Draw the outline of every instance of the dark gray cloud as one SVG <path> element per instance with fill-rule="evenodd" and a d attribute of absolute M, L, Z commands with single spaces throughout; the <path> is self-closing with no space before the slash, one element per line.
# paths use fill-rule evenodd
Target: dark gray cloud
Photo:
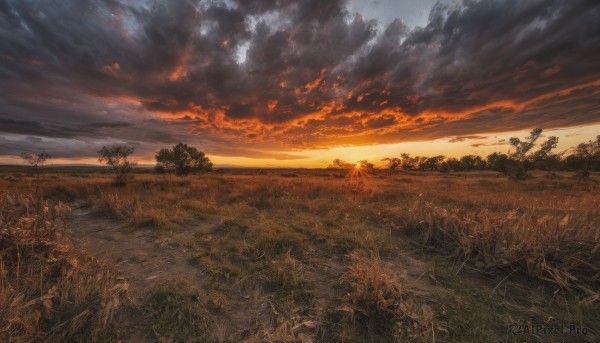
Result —
<path fill-rule="evenodd" d="M 538 126 L 549 128 L 582 125 L 600 121 L 600 24 L 600 2 L 589 0 L 558 1 L 465 0 L 461 2 L 439 2 L 431 9 L 427 26 L 411 29 L 399 20 L 379 24 L 350 11 L 346 0 L 271 0 L 197 1 L 70 0 L 50 2 L 27 0 L 0 0 L 0 136 L 17 135 L 21 138 L 9 142 L 36 145 L 29 137 L 96 142 L 115 140 L 155 146 L 183 140 L 204 145 L 208 151 L 233 156 L 276 156 L 274 150 L 356 144 L 375 144 L 514 130 Z M 284 155 L 275 158 L 298 158 Z"/>
<path fill-rule="evenodd" d="M 451 143 L 462 142 L 466 140 L 481 140 L 489 138 L 490 137 L 484 136 L 473 135 L 469 135 L 467 136 L 458 136 L 450 138 L 450 139 L 447 141 Z"/>

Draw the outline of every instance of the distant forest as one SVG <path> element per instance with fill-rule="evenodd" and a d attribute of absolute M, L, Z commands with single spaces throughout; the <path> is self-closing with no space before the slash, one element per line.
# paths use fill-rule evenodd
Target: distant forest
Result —
<path fill-rule="evenodd" d="M 530 135 L 522 140 L 515 137 L 510 139 L 511 152 L 505 153 L 494 152 L 486 157 L 474 155 L 466 155 L 459 158 L 447 158 L 442 155 L 429 157 L 419 156 L 412 156 L 405 152 L 396 157 L 389 157 L 382 160 L 391 171 L 402 170 L 437 171 L 443 172 L 458 171 L 491 170 L 501 172 L 510 177 L 517 178 L 526 178 L 530 170 L 536 169 L 548 171 L 571 171 L 582 177 L 588 177 L 591 172 L 600 172 L 600 134 L 593 140 L 583 142 L 576 146 L 560 153 L 553 153 L 558 143 L 558 138 L 553 136 L 549 137 L 543 143 L 537 143 L 541 137 L 542 129 L 537 128 L 531 131 Z M 352 168 L 356 166 L 361 168 L 372 169 L 376 165 L 366 160 L 360 161 L 356 164 L 347 162 L 337 158 L 329 167 L 334 168 Z"/>

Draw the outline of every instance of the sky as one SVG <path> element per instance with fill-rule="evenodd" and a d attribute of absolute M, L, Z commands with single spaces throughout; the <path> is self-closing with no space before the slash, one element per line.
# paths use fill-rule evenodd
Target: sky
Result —
<path fill-rule="evenodd" d="M 545 135 L 559 136 L 559 152 L 600 134 L 600 2 L 593 0 L 443 0 L 439 1 L 347 0 L 170 0 L 0 0 L 0 163 L 20 163 L 19 153 L 47 151 L 56 163 L 98 163 L 96 153 L 103 145 L 126 144 L 136 148 L 134 159 L 142 164 L 153 164 L 154 152 L 182 141 L 203 150 L 217 165 L 272 167 L 324 167 L 335 158 L 375 161 L 402 153 L 455 156 L 509 151 L 508 137 L 524 137 L 534 127 L 543 127 Z"/>

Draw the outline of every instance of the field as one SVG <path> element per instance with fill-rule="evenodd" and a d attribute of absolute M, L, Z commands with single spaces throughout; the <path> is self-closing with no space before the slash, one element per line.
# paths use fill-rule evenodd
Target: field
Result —
<path fill-rule="evenodd" d="M 185 177 L 135 171 L 125 187 L 113 187 L 111 174 L 94 169 L 46 169 L 36 192 L 36 179 L 25 170 L 6 168 L 0 173 L 0 341 L 243 342 L 441 342 L 600 341 L 600 187 L 598 174 L 583 182 L 568 174 L 539 173 L 529 180 L 513 181 L 493 172 L 439 173 L 348 172 L 341 170 L 223 170 Z M 509 327 L 516 323 L 525 331 L 532 324 L 534 331 L 513 335 Z M 558 334 L 552 329 L 564 326 L 565 334 Z"/>

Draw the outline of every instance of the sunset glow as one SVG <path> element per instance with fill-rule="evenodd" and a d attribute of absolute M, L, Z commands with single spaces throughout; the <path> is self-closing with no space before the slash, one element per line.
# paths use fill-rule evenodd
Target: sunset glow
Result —
<path fill-rule="evenodd" d="M 433 1 L 374 4 L 358 1 L 293 1 L 280 4 L 242 1 L 219 2 L 189 1 L 158 2 L 121 0 L 108 3 L 91 0 L 82 2 L 64 1 L 56 6 L 34 1 L 9 1 L 0 9 L 2 30 L 0 82 L 0 163 L 18 163 L 20 151 L 46 151 L 54 157 L 53 163 L 94 163 L 96 151 L 105 144 L 127 144 L 135 147 L 139 164 L 152 164 L 156 150 L 181 141 L 197 146 L 220 165 L 264 167 L 324 167 L 334 158 L 377 161 L 404 152 L 425 155 L 485 154 L 508 150 L 507 139 L 539 126 L 559 137 L 559 149 L 567 149 L 598 134 L 600 119 L 600 70 L 596 31 L 587 28 L 595 27 L 600 6 L 587 2 L 549 2 L 539 6 L 529 2 L 516 7 L 505 1 Z"/>

